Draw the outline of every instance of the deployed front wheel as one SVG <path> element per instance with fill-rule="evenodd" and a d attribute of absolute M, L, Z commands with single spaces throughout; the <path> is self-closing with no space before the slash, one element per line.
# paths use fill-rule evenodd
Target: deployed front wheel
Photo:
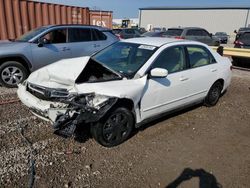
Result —
<path fill-rule="evenodd" d="M 128 109 L 121 107 L 120 107 L 116 109 L 107 114 L 107 115 L 98 122 L 91 126 L 91 133 L 93 137 L 97 142 L 106 147 L 110 147 L 118 145 L 124 142 L 130 135 L 133 129 L 134 125 L 134 119 L 132 114 Z"/>

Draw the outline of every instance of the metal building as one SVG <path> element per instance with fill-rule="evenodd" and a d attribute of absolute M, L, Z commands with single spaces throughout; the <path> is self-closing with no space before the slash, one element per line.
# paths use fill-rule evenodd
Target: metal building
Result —
<path fill-rule="evenodd" d="M 150 7 L 146 8 L 140 8 L 139 17 L 139 26 L 141 27 L 148 28 L 149 26 L 154 27 L 163 27 L 167 28 L 172 27 L 185 27 L 189 26 L 200 27 L 204 28 L 213 33 L 220 31 L 221 32 L 227 32 L 228 34 L 232 34 L 234 30 L 238 30 L 241 27 L 250 27 L 250 7 Z"/>

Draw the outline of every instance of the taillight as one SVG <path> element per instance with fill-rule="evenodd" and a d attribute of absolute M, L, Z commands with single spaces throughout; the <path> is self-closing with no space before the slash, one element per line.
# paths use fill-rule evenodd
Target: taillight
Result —
<path fill-rule="evenodd" d="M 175 39 L 185 39 L 185 37 L 177 36 L 176 35 Z"/>
<path fill-rule="evenodd" d="M 117 37 L 120 41 L 122 38 L 123 37 L 119 34 L 116 34 Z"/>
<path fill-rule="evenodd" d="M 236 45 L 244 45 L 244 43 L 240 41 L 237 40 L 233 43 Z"/>

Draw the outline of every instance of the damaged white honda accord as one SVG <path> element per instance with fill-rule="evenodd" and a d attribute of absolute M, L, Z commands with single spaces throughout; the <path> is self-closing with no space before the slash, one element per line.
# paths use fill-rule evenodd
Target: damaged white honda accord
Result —
<path fill-rule="evenodd" d="M 91 133 L 95 140 L 103 146 L 110 147 L 120 144 L 126 140 L 130 135 L 131 131 L 141 125 L 146 121 L 181 108 L 203 102 L 207 106 L 212 106 L 216 104 L 222 92 L 226 90 L 231 81 L 231 63 L 229 59 L 221 56 L 206 45 L 198 42 L 163 38 L 135 38 L 118 42 L 97 53 L 90 57 L 84 57 L 62 60 L 33 72 L 27 80 L 21 84 L 19 84 L 18 95 L 22 102 L 31 109 L 32 112 L 39 117 L 52 123 L 55 130 L 67 135 L 73 135 L 77 126 L 82 126 L 90 124 Z"/>

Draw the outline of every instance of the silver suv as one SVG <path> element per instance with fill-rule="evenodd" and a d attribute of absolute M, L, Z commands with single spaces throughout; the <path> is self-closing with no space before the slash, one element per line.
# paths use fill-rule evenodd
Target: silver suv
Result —
<path fill-rule="evenodd" d="M 185 27 L 181 28 L 169 28 L 164 35 L 164 36 L 172 38 L 183 39 L 198 41 L 206 44 L 210 46 L 219 46 L 220 44 L 220 40 L 216 37 L 215 37 L 210 33 L 206 30 L 202 28 L 196 27 Z"/>
<path fill-rule="evenodd" d="M 110 45 L 118 40 L 118 39 L 110 30 L 95 26 L 69 25 L 51 25 L 49 26 L 43 26 L 35 29 L 25 34 L 16 40 L 6 41 L 0 41 L 0 84 L 7 87 L 15 87 L 19 83 L 26 79 L 30 73 L 44 66 L 62 59 L 84 56 L 90 55 Z"/>

